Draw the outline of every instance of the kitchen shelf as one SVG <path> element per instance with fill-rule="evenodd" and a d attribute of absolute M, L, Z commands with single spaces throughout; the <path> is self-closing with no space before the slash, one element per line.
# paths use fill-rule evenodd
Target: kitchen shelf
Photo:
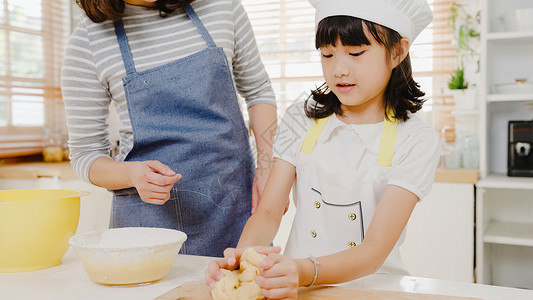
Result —
<path fill-rule="evenodd" d="M 477 187 L 480 188 L 506 189 L 514 189 L 529 190 L 533 190 L 533 177 L 511 177 L 504 175 L 500 175 L 492 174 L 484 178 L 479 179 L 477 183 Z"/>
<path fill-rule="evenodd" d="M 492 221 L 489 225 L 484 235 L 483 239 L 485 243 L 502 244 L 520 246 L 524 246 L 533 247 L 533 224 Z"/>
<path fill-rule="evenodd" d="M 533 41 L 533 31 L 518 31 L 514 32 L 496 32 L 488 33 L 486 37 L 487 41 L 500 43 L 500 42 L 504 43 L 513 42 L 525 43 Z"/>
<path fill-rule="evenodd" d="M 533 252 L 533 177 L 507 177 L 508 143 L 508 121 L 513 120 L 529 120 L 533 118 L 533 92 L 524 91 L 520 94 L 497 93 L 496 85 L 514 82 L 518 78 L 533 79 L 533 30 L 523 31 L 504 31 L 505 25 L 501 19 L 503 15 L 514 10 L 530 7 L 532 0 L 481 0 L 481 47 L 480 72 L 481 76 L 480 93 L 480 172 L 481 176 L 476 185 L 476 253 L 475 263 L 476 283 L 520 287 L 533 289 L 533 264 L 532 258 Z"/>
<path fill-rule="evenodd" d="M 533 101 L 533 94 L 490 94 L 488 95 L 487 96 L 487 101 L 490 102 L 522 102 Z"/>
<path fill-rule="evenodd" d="M 451 113 L 452 115 L 457 116 L 466 116 L 479 115 L 479 110 L 453 110 Z"/>

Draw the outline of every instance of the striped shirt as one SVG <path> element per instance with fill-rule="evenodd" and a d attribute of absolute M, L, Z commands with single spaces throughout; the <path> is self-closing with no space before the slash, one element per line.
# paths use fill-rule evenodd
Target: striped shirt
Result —
<path fill-rule="evenodd" d="M 84 15 L 69 39 L 62 68 L 62 92 L 66 112 L 71 164 L 79 177 L 89 182 L 89 168 L 96 159 L 109 156 L 112 145 L 109 138 L 109 106 L 113 103 L 121 123 L 119 151 L 115 159 L 122 161 L 133 147 L 133 135 L 122 80 L 126 73 L 112 22 L 94 23 Z M 191 5 L 211 35 L 218 47 L 222 47 L 227 57 L 236 89 L 243 98 L 248 107 L 261 103 L 276 105 L 275 98 L 268 75 L 260 58 L 253 31 L 247 15 L 239 0 L 197 0 Z M 163 18 L 156 9 L 126 4 L 123 21 L 136 70 L 139 72 L 169 63 L 205 49 L 207 45 L 192 22 L 183 10 L 177 10 Z"/>

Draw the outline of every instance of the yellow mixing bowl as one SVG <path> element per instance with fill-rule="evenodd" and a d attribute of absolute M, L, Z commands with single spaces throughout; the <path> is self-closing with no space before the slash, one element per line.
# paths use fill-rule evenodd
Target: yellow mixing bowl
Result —
<path fill-rule="evenodd" d="M 70 190 L 46 189 L 27 189 L 23 190 L 6 190 L 0 191 L 0 272 L 23 272 L 43 269 L 59 265 L 69 246 L 68 239 L 76 233 L 80 212 L 80 197 L 88 195 L 88 193 Z"/>

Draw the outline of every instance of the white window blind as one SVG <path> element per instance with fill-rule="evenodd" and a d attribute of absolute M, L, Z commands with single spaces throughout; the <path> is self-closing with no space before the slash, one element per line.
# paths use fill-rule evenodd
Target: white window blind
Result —
<path fill-rule="evenodd" d="M 322 84 L 323 80 L 320 57 L 314 46 L 314 8 L 305 0 L 241 0 L 247 12 L 251 21 L 262 58 L 273 85 L 277 97 L 279 113 L 283 113 L 288 106 L 295 101 L 305 99 L 313 88 Z"/>
<path fill-rule="evenodd" d="M 252 23 L 263 61 L 270 76 L 276 93 L 280 113 L 283 114 L 285 108 L 295 101 L 304 99 L 309 95 L 309 91 L 324 82 L 320 61 L 320 56 L 314 45 L 314 8 L 305 0 L 241 0 Z M 438 130 L 439 124 L 449 122 L 450 101 L 451 97 L 447 86 L 447 82 L 455 66 L 454 49 L 452 43 L 453 33 L 448 21 L 450 8 L 452 1 L 448 0 L 428 0 L 434 12 L 434 21 L 417 39 L 411 49 L 411 58 L 415 80 L 420 83 L 429 100 L 425 108 L 425 112 L 433 110 L 444 113 L 443 116 L 434 116 L 432 123 Z"/>
<path fill-rule="evenodd" d="M 60 88 L 60 69 L 66 41 L 70 30 L 69 13 L 69 0 L 0 0 L 0 157 L 6 157 L 39 153 L 42 149 L 44 131 L 45 127 L 51 130 L 64 128 L 64 119 Z"/>
<path fill-rule="evenodd" d="M 411 56 L 413 68 L 413 72 L 415 80 L 420 83 L 423 91 L 426 92 L 426 96 L 429 100 L 423 109 L 426 111 L 431 110 L 432 118 L 431 122 L 433 127 L 440 132 L 443 126 L 448 125 L 453 125 L 455 122 L 452 112 L 454 106 L 453 97 L 448 87 L 448 82 L 456 65 L 455 50 L 453 43 L 453 29 L 450 20 L 450 9 L 453 1 L 449 0 L 430 0 L 429 2 L 432 8 L 434 17 L 433 21 L 415 42 L 411 49 Z"/>

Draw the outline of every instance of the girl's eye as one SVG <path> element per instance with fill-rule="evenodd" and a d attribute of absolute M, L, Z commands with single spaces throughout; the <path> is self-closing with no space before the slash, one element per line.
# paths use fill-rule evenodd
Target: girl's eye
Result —
<path fill-rule="evenodd" d="M 329 58 L 333 57 L 333 54 L 323 54 L 321 55 L 325 58 Z"/>
<path fill-rule="evenodd" d="M 351 56 L 355 56 L 356 57 L 361 55 L 366 51 L 360 51 L 362 52 L 352 53 L 348 54 Z"/>

